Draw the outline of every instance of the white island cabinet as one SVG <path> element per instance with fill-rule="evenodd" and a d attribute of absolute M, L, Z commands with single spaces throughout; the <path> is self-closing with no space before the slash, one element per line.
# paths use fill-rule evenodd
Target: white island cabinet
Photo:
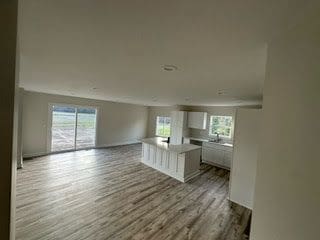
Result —
<path fill-rule="evenodd" d="M 186 182 L 191 179 L 198 175 L 199 175 L 201 147 L 196 145 L 188 144 L 172 145 L 162 141 L 166 139 L 158 137 L 153 138 L 142 139 L 142 163 L 147 165 L 182 182 Z"/>

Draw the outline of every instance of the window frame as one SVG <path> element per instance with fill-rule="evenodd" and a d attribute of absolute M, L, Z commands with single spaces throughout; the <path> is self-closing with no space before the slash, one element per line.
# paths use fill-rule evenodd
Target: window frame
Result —
<path fill-rule="evenodd" d="M 232 139 L 233 131 L 233 116 L 229 115 L 210 115 L 209 122 L 209 127 L 208 131 L 209 130 L 208 134 L 210 137 L 215 136 L 217 135 L 214 133 L 212 133 L 213 118 L 216 117 L 226 117 L 231 118 L 230 135 L 228 136 L 220 134 L 219 135 L 220 138 L 224 139 L 228 139 L 228 140 Z"/>
<path fill-rule="evenodd" d="M 158 116 L 156 117 L 155 136 L 160 137 L 170 137 L 171 135 L 171 117 L 169 116 Z M 169 119 L 170 121 L 170 131 L 169 136 L 159 135 L 158 132 L 158 118 L 162 118 Z M 163 122 L 163 126 L 162 126 L 164 129 L 165 124 Z M 163 121 L 165 122 L 167 120 Z"/>
<path fill-rule="evenodd" d="M 49 103 L 48 104 L 48 108 L 47 129 L 47 136 L 46 143 L 47 153 L 52 153 L 67 152 L 81 150 L 92 149 L 97 147 L 98 137 L 99 117 L 100 111 L 100 107 L 96 106 L 88 105 L 82 105 L 63 103 L 57 103 L 51 102 Z M 75 144 L 75 148 L 68 150 L 66 150 L 54 152 L 51 151 L 52 147 L 51 145 L 52 143 L 52 115 L 54 106 L 69 107 L 75 108 L 76 110 L 76 119 L 77 117 L 77 109 L 80 108 L 91 108 L 96 110 L 96 114 L 95 127 L 96 128 L 94 140 L 94 146 L 90 147 L 80 148 L 76 148 L 76 141 Z"/>

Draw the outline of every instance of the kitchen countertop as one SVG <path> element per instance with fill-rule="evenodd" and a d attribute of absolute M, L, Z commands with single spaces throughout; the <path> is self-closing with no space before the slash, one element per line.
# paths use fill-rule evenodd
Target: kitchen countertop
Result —
<path fill-rule="evenodd" d="M 204 142 L 210 142 L 208 141 L 210 140 L 201 138 L 193 137 L 185 137 L 191 140 L 199 141 Z"/>
<path fill-rule="evenodd" d="M 194 137 L 185 137 L 191 140 L 199 141 L 204 142 L 206 142 L 218 145 L 229 147 L 233 147 L 233 144 L 227 143 L 223 143 L 219 142 L 221 143 L 209 141 L 209 139 L 198 138 Z"/>
<path fill-rule="evenodd" d="M 199 146 L 191 144 L 183 144 L 177 145 L 169 144 L 165 142 L 163 142 L 163 140 L 167 140 L 166 138 L 156 137 L 152 138 L 150 138 L 142 139 L 141 142 L 144 143 L 148 144 L 153 145 L 162 149 L 180 154 L 183 153 L 199 149 L 201 149 L 201 146 Z"/>

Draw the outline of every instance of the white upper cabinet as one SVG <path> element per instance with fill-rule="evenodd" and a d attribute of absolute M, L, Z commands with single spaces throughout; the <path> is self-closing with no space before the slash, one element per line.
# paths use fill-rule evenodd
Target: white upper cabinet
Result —
<path fill-rule="evenodd" d="M 206 129 L 207 123 L 207 113 L 205 112 L 188 112 L 188 127 L 191 128 L 198 129 L 202 129 L 202 130 Z"/>

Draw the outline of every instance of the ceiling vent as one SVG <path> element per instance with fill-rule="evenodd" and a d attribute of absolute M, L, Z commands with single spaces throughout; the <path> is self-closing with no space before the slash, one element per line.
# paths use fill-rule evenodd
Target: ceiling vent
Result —
<path fill-rule="evenodd" d="M 177 66 L 171 65 L 164 65 L 163 68 L 163 70 L 168 71 L 176 71 L 178 69 Z"/>

